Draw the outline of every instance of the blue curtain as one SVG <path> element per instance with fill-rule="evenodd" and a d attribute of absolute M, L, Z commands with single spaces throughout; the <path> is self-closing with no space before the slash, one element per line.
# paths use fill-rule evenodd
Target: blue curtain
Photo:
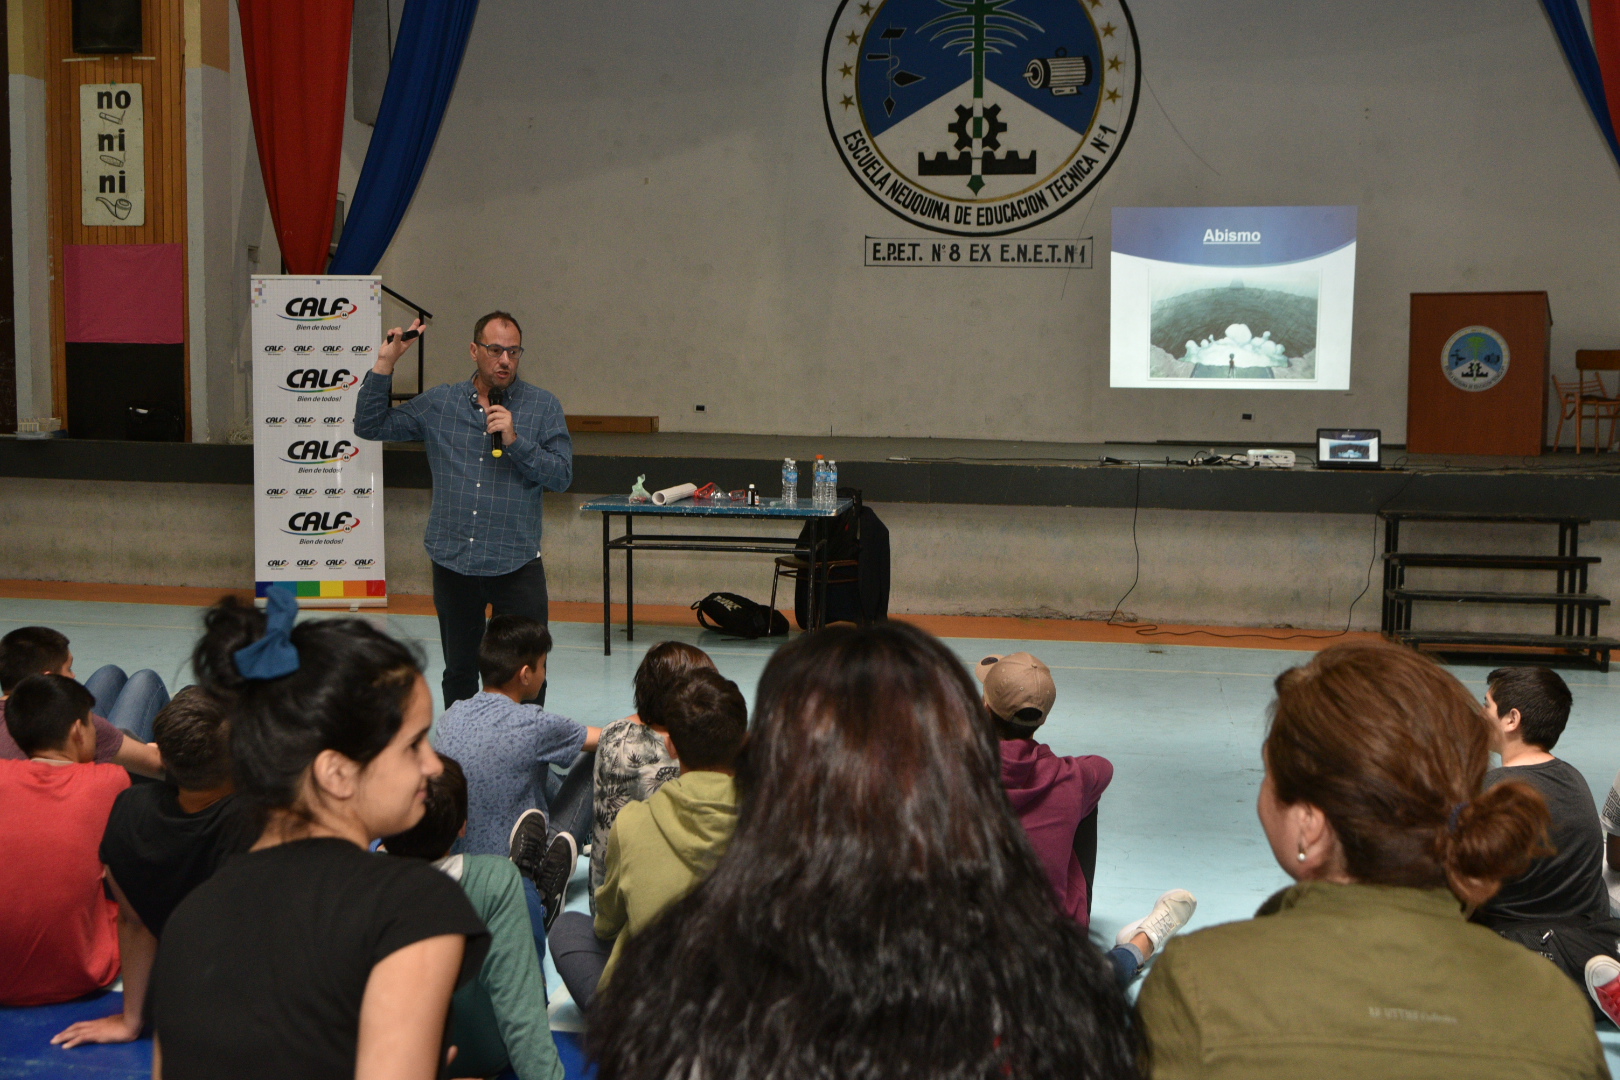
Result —
<path fill-rule="evenodd" d="M 1620 163 L 1620 143 L 1617 138 L 1608 106 L 1600 65 L 1583 19 L 1578 0 L 1542 0 L 1576 80 L 1616 160 Z"/>
<path fill-rule="evenodd" d="M 412 199 L 430 155 L 458 75 L 477 8 L 477 0 L 408 0 L 405 6 L 379 113 L 339 244 L 326 272 L 333 274 L 372 274 L 386 251 Z"/>

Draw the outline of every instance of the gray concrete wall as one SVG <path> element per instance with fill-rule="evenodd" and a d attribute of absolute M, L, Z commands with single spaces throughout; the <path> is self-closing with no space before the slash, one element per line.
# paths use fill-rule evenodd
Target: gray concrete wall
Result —
<path fill-rule="evenodd" d="M 1020 615 L 1069 618 L 1112 609 L 1130 586 L 1137 568 L 1130 510 L 879 503 L 875 509 L 890 528 L 894 556 L 891 610 L 898 613 Z M 1142 510 L 1135 523 L 1141 576 L 1121 608 L 1146 620 L 1210 625 L 1340 629 L 1382 542 L 1369 516 Z M 252 490 L 244 485 L 85 482 L 0 478 L 0 578 L 246 588 L 253 578 Z M 772 583 L 769 557 L 703 553 L 642 554 L 637 563 L 638 603 L 687 605 L 711 590 L 730 590 L 764 601 Z M 547 495 L 545 543 L 552 598 L 592 602 L 601 600 L 600 518 L 578 511 L 586 496 Z M 389 489 L 386 494 L 388 579 L 393 593 L 431 593 L 430 569 L 420 543 L 431 495 L 418 489 Z M 1547 527 L 1408 527 L 1403 549 L 1550 553 L 1554 534 Z M 1476 609 L 1422 612 L 1425 626 L 1551 629 L 1551 614 Z M 1620 522 L 1590 525 L 1581 550 L 1607 560 L 1592 575 L 1591 590 L 1611 595 L 1620 563 Z M 1549 576 L 1415 572 L 1411 583 L 1550 590 Z M 1353 628 L 1377 628 L 1381 567 L 1373 565 L 1370 589 L 1355 607 Z M 623 600 L 622 556 L 615 556 L 615 594 Z M 776 529 L 728 525 L 727 531 L 769 533 Z"/>
<path fill-rule="evenodd" d="M 1620 236 L 1618 174 L 1539 5 L 1521 0 L 1480 0 L 1466 5 L 1367 0 L 1346 4 L 1261 0 L 1133 1 L 1144 81 L 1134 128 L 1114 167 L 1082 204 L 1018 237 L 1096 236 L 1095 269 L 1064 272 L 863 267 L 863 236 L 932 236 L 882 210 L 845 172 L 826 128 L 820 86 L 823 43 L 838 3 L 607 1 L 548 13 L 523 0 L 484 0 L 432 160 L 381 270 L 388 283 L 435 311 L 429 383 L 463 377 L 471 321 L 496 305 L 516 312 L 532 332 L 525 376 L 558 393 L 570 413 L 659 414 L 664 430 L 1070 440 L 1310 441 L 1317 426 L 1369 426 L 1404 441 L 1410 292 L 1549 290 L 1555 371 L 1572 370 L 1574 349 L 1613 347 L 1613 258 Z M 1120 206 L 1281 205 L 1354 204 L 1360 208 L 1353 372 L 1348 393 L 1109 389 L 1110 209 Z M 351 122 L 345 160 L 359 161 L 370 129 Z"/>

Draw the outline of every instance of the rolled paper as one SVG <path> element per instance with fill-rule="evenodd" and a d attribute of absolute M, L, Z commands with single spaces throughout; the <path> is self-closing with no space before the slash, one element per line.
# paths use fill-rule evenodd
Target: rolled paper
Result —
<path fill-rule="evenodd" d="M 697 490 L 696 484 L 687 483 L 657 491 L 652 496 L 652 500 L 655 505 L 662 506 L 688 498 Z"/>

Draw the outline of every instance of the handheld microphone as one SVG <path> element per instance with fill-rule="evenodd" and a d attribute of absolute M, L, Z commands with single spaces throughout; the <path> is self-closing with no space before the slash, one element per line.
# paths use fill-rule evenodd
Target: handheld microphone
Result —
<path fill-rule="evenodd" d="M 501 434 L 497 432 L 491 434 L 491 456 L 498 458 L 503 456 L 504 450 L 503 440 Z M 488 393 L 488 401 L 491 406 L 504 405 L 505 395 L 504 390 L 497 386 L 493 386 Z"/>

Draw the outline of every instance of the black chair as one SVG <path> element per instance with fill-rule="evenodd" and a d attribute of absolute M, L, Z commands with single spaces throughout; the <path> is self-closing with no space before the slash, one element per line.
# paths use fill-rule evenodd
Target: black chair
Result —
<path fill-rule="evenodd" d="M 829 591 L 833 586 L 850 585 L 859 590 L 860 548 L 863 501 L 861 489 L 840 489 L 840 498 L 848 492 L 854 503 L 851 512 L 853 516 L 855 551 L 853 557 L 817 564 L 822 583 Z M 779 585 L 782 578 L 788 578 L 796 583 L 808 580 L 809 564 L 807 557 L 796 554 L 775 558 L 769 608 L 775 612 Z M 858 621 L 863 626 L 869 624 L 863 609 Z M 808 522 L 801 539 L 808 543 Z M 801 629 L 807 628 L 800 622 Z"/>

